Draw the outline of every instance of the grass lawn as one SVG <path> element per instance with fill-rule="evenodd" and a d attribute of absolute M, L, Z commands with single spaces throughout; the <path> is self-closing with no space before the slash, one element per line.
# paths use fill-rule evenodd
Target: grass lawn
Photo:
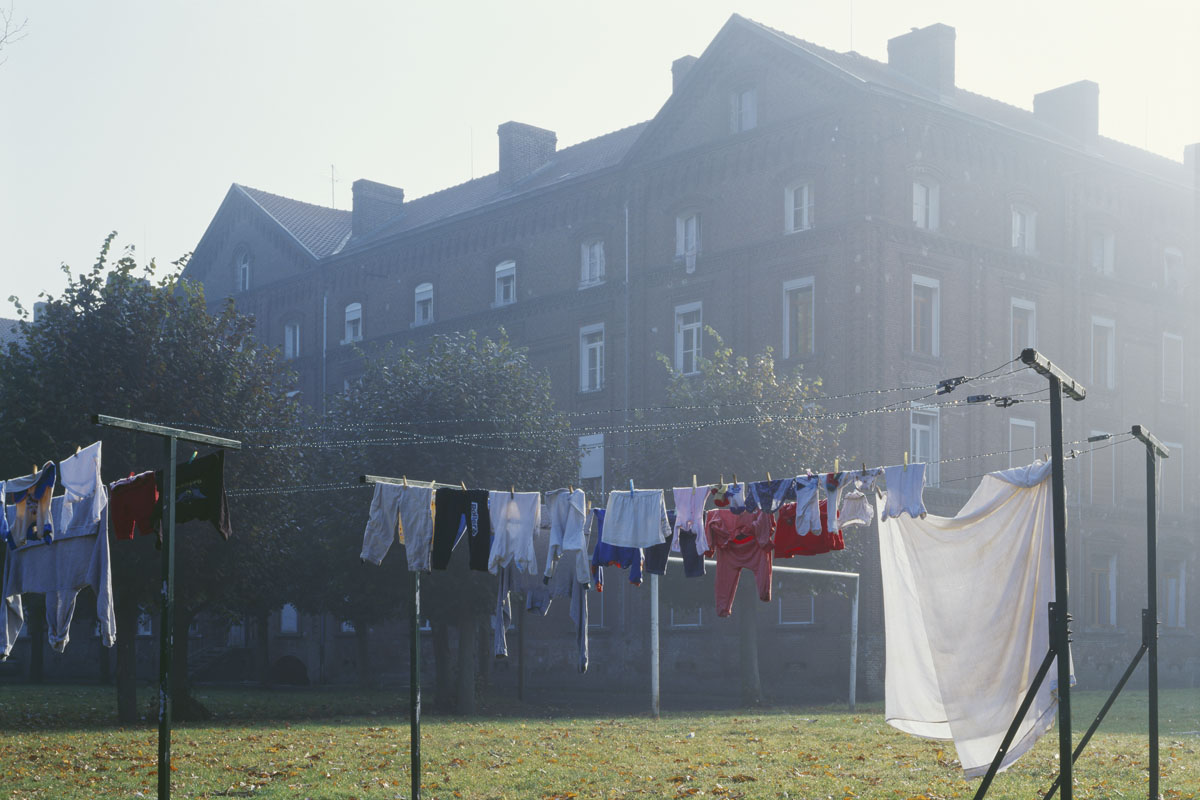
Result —
<path fill-rule="evenodd" d="M 667 713 L 657 722 L 643 716 L 572 716 L 567 709 L 487 707 L 483 716 L 463 720 L 426 716 L 423 728 L 423 797 L 536 799 L 657 797 L 778 798 L 970 798 L 977 783 L 963 779 L 952 744 L 918 739 L 892 730 L 882 719 L 882 705 L 872 703 L 851 714 L 838 707 L 777 709 L 754 712 Z M 200 688 L 196 694 L 218 715 L 212 722 L 179 726 L 174 732 L 174 798 L 254 797 L 275 798 L 408 798 L 410 777 L 407 718 L 402 693 L 334 690 L 270 691 Z M 116 726 L 112 688 L 0 685 L 0 798 L 154 798 L 156 789 L 157 731 L 152 722 L 132 729 Z M 1076 767 L 1076 798 L 1146 797 L 1145 692 L 1124 694 Z M 1161 788 L 1167 798 L 1200 798 L 1200 690 L 1164 691 L 1161 704 Z M 1039 798 L 1055 773 L 1057 737 L 1053 732 L 992 785 L 991 798 Z M 1102 694 L 1073 693 L 1076 737 L 1097 712 Z M 147 689 L 142 706 L 148 708 L 154 694 Z"/>

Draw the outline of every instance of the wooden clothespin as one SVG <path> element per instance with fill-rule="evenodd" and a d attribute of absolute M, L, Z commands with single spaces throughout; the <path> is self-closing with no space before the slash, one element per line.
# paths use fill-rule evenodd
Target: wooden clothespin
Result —
<path fill-rule="evenodd" d="M 408 483 L 406 475 L 402 477 L 403 486 L 408 487 Z"/>
<path fill-rule="evenodd" d="M 81 446 L 77 445 L 75 452 L 75 454 L 77 454 L 81 452 Z"/>
<path fill-rule="evenodd" d="M 692 474 L 692 488 L 695 489 L 697 488 L 697 479 L 696 474 Z"/>
<path fill-rule="evenodd" d="M 768 471 L 766 472 L 767 480 L 769 481 L 773 480 L 772 479 L 770 471 Z"/>
<path fill-rule="evenodd" d="M 839 466 L 840 468 L 840 459 L 836 458 L 835 457 L 834 468 L 834 473 L 838 473 L 840 471 Z"/>
<path fill-rule="evenodd" d="M 465 481 L 460 481 L 460 484 L 463 490 L 463 491 L 467 491 L 465 484 Z"/>
<path fill-rule="evenodd" d="M 574 490 L 573 484 L 569 483 L 568 484 L 568 490 L 569 494 L 573 494 Z"/>
<path fill-rule="evenodd" d="M 733 486 L 737 487 L 738 481 L 736 473 L 734 473 L 733 476 Z"/>
<path fill-rule="evenodd" d="M 515 498 L 515 487 L 514 485 L 510 485 L 510 499 Z"/>
<path fill-rule="evenodd" d="M 909 464 L 909 452 L 905 450 L 904 455 L 904 471 L 906 471 Z"/>
<path fill-rule="evenodd" d="M 35 463 L 32 467 L 31 475 L 36 475 L 38 471 L 38 467 Z"/>

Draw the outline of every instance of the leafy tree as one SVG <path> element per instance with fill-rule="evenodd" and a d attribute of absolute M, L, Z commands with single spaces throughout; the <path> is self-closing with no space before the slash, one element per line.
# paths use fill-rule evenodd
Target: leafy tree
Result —
<path fill-rule="evenodd" d="M 667 380 L 665 409 L 650 421 L 644 411 L 639 421 L 656 423 L 655 434 L 630 451 L 628 469 L 639 485 L 668 487 L 690 485 L 694 474 L 705 484 L 722 477 L 727 481 L 793 476 L 810 467 L 817 469 L 833 462 L 839 430 L 820 419 L 820 378 L 807 378 L 799 365 L 788 374 L 777 373 L 771 347 L 750 357 L 736 355 L 710 326 L 704 331 L 715 344 L 709 357 L 700 359 L 698 375 L 684 376 L 674 371 L 669 357 L 659 354 Z M 758 705 L 763 699 L 758 663 L 757 620 L 760 604 L 750 576 L 742 576 L 733 617 L 739 633 L 743 703 Z M 713 606 L 711 583 L 678 579 L 679 569 L 663 583 L 664 602 L 679 611 Z"/>
<path fill-rule="evenodd" d="M 71 445 L 104 439 L 103 476 L 107 482 L 136 471 L 164 467 L 164 444 L 158 437 L 92 426 L 89 415 L 99 413 L 202 430 L 213 423 L 229 429 L 296 426 L 298 407 L 285 396 L 292 377 L 280 365 L 277 352 L 255 345 L 252 320 L 235 312 L 231 303 L 211 315 L 200 286 L 179 280 L 180 261 L 160 276 L 155 262 L 139 267 L 130 248 L 110 263 L 114 232 L 105 241 L 92 270 L 76 275 L 64 264 L 70 282 L 60 297 L 47 297 L 34 321 L 15 297 L 22 337 L 0 355 L 0 432 L 6 443 L 1 462 L 11 475 L 24 473 L 31 463 L 67 456 Z M 177 525 L 175 709 L 180 718 L 205 711 L 189 701 L 187 689 L 188 624 L 199 610 L 230 611 L 268 598 L 277 603 L 289 571 L 278 567 L 294 551 L 286 505 L 280 498 L 262 497 L 249 504 L 232 501 L 233 540 L 225 543 L 205 522 Z M 134 721 L 134 646 L 139 609 L 158 609 L 161 558 L 149 536 L 113 543 L 114 595 L 118 617 L 118 707 L 122 721 Z M 281 450 L 255 448 L 226 456 L 226 487 L 290 482 L 298 466 Z M 180 442 L 179 460 L 187 460 L 192 450 Z"/>
<path fill-rule="evenodd" d="M 435 336 L 423 352 L 390 344 L 366 357 L 364 375 L 346 392 L 332 401 L 329 417 L 334 427 L 361 431 L 360 444 L 344 451 L 342 474 L 370 473 L 493 489 L 504 487 L 531 490 L 571 481 L 578 468 L 577 446 L 568 439 L 566 419 L 554 409 L 548 378 L 531 367 L 524 350 L 513 347 L 502 329 L 497 339 L 482 337 L 473 332 Z M 474 708 L 479 632 L 493 612 L 496 599 L 495 578 L 466 569 L 466 553 L 457 551 L 448 570 L 421 579 L 421 610 L 432 626 L 438 679 L 436 698 L 440 707 L 468 715 Z M 352 507 L 331 503 L 326 511 L 342 521 L 327 527 L 328 535 L 320 537 L 318 561 L 327 574 L 308 601 L 353 622 L 357 633 L 408 608 L 409 578 L 403 554 L 395 547 L 384 561 L 384 570 L 358 564 L 366 506 L 363 496 L 354 496 Z M 458 633 L 458 669 L 449 664 L 451 628 Z M 452 694 L 448 677 L 457 674 Z"/>

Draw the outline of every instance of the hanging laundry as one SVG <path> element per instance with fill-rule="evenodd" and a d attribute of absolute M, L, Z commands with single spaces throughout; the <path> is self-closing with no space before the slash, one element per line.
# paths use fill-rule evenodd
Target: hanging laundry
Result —
<path fill-rule="evenodd" d="M 884 508 L 880 510 L 880 521 L 906 514 L 912 517 L 924 518 L 927 512 L 923 500 L 924 477 L 926 464 L 922 463 L 885 467 L 884 476 L 887 488 L 884 501 Z"/>
<path fill-rule="evenodd" d="M 842 529 L 853 527 L 870 525 L 874 518 L 875 511 L 868 495 L 874 492 L 874 477 L 865 479 L 861 478 L 854 479 L 837 514 L 837 526 Z"/>
<path fill-rule="evenodd" d="M 541 496 L 538 492 L 516 492 L 492 491 L 489 495 L 490 518 L 493 526 L 493 535 L 488 564 L 489 571 L 496 575 L 501 568 L 515 563 L 520 570 L 534 574 L 537 570 L 537 562 L 533 547 L 534 532 L 540 527 Z"/>
<path fill-rule="evenodd" d="M 706 515 L 708 537 L 716 552 L 715 594 L 717 615 L 723 618 L 731 614 L 741 569 L 750 569 L 754 575 L 760 598 L 764 602 L 770 602 L 772 594 L 772 516 L 761 511 L 737 513 L 724 509 L 714 509 Z"/>
<path fill-rule="evenodd" d="M 714 487 L 708 486 L 674 488 L 672 491 L 676 514 L 675 529 L 676 535 L 672 544 L 672 551 L 682 552 L 683 537 L 678 534 L 682 532 L 691 533 L 689 540 L 694 543 L 695 548 L 702 558 L 709 548 L 704 529 L 704 517 L 706 500 Z"/>
<path fill-rule="evenodd" d="M 432 564 L 434 569 L 443 570 L 448 567 L 452 552 L 462 536 L 466 535 L 468 542 L 470 570 L 488 571 L 492 540 L 492 527 L 489 509 L 489 493 L 485 490 L 469 490 L 442 487 L 436 490 L 434 504 L 435 509 L 433 533 Z"/>
<path fill-rule="evenodd" d="M 135 528 L 144 536 L 157 532 L 158 524 L 155 518 L 155 509 L 160 500 L 155 471 L 147 471 L 138 475 L 113 482 L 109 487 L 110 516 L 113 538 L 132 541 Z"/>
<path fill-rule="evenodd" d="M 642 548 L 665 542 L 671 528 L 668 518 L 663 491 L 659 489 L 612 490 L 609 495 L 604 524 L 602 541 L 612 546 Z"/>
<path fill-rule="evenodd" d="M 667 514 L 671 533 L 667 533 L 667 538 L 664 542 L 642 549 L 643 563 L 643 569 L 646 574 L 665 576 L 674 535 L 673 533 L 676 522 L 676 513 L 670 509 Z"/>
<path fill-rule="evenodd" d="M 790 502 L 781 508 L 775 536 L 774 549 L 775 558 L 790 558 L 794 556 L 809 556 L 825 554 L 831 551 L 844 549 L 844 538 L 840 530 L 828 528 L 828 500 L 820 500 L 817 505 L 820 524 L 820 530 L 800 534 L 796 527 L 796 504 Z"/>
<path fill-rule="evenodd" d="M 64 491 L 62 519 L 68 529 L 97 523 L 104 505 L 104 494 L 101 490 L 103 485 L 100 473 L 102 442 L 98 441 L 59 462 L 58 467 L 58 480 Z"/>
<path fill-rule="evenodd" d="M 51 542 L 54 537 L 54 528 L 51 510 L 51 500 L 57 477 L 57 468 L 53 461 L 48 461 L 43 467 L 30 475 L 5 480 L 5 503 L 15 505 L 14 519 L 9 529 L 9 547 L 13 548 L 22 546 L 29 540 Z"/>
<path fill-rule="evenodd" d="M 209 521 L 217 532 L 227 541 L 232 535 L 227 498 L 224 485 L 224 449 L 176 466 L 175 522 Z M 155 473 L 160 495 L 157 519 L 161 519 L 161 509 L 165 496 L 165 474 L 161 470 Z"/>
<path fill-rule="evenodd" d="M 720 484 L 712 488 L 713 502 L 716 507 L 727 509 L 735 513 L 742 513 L 745 509 L 747 491 L 745 483 L 735 483 L 727 485 Z"/>
<path fill-rule="evenodd" d="M 550 538 L 544 575 L 547 579 L 553 576 L 558 562 L 565 553 L 572 551 L 586 552 L 588 509 L 585 493 L 580 489 L 557 489 L 545 493 L 550 525 Z M 585 584 L 589 582 L 588 566 L 584 558 L 582 562 L 583 573 L 581 581 Z"/>
<path fill-rule="evenodd" d="M 796 478 L 787 478 L 752 482 L 746 484 L 745 510 L 750 511 L 762 510 L 773 515 L 785 503 L 796 498 Z"/>
<path fill-rule="evenodd" d="M 433 490 L 431 486 L 404 485 L 376 482 L 363 539 L 360 559 L 379 565 L 393 543 L 397 541 L 404 546 L 409 571 L 429 572 L 431 568 L 433 529 Z"/>
<path fill-rule="evenodd" d="M 604 541 L 605 509 L 593 509 L 593 527 L 596 543 L 591 556 L 591 566 L 592 582 L 598 592 L 602 592 L 604 584 L 603 567 L 608 566 L 630 569 L 629 583 L 640 586 L 642 581 L 642 552 L 639 548 L 610 545 Z"/>
<path fill-rule="evenodd" d="M 78 593 L 86 586 L 95 592 L 102 645 L 110 648 L 115 641 L 116 626 L 112 592 L 110 554 L 107 534 L 108 516 L 107 494 L 99 483 L 99 450 L 92 459 L 92 453 L 71 465 L 73 486 L 94 483 L 102 495 L 98 498 L 86 495 L 71 499 L 64 495 L 52 499 L 47 511 L 56 532 L 53 546 L 46 547 L 34 540 L 10 553 L 5 562 L 0 617 L 0 658 L 7 659 L 25 620 L 21 593 L 40 593 L 45 595 L 46 615 L 49 642 L 53 650 L 61 653 L 67 645 Z M 89 478 L 87 472 L 92 464 L 95 471 Z M 20 509 L 13 509 L 14 522 Z M 93 522 L 92 509 L 98 512 Z"/>
<path fill-rule="evenodd" d="M 818 490 L 822 481 L 821 476 L 810 474 L 795 477 L 796 500 L 795 519 L 795 529 L 801 535 L 811 532 L 819 534 L 822 530 L 819 513 Z"/>
<path fill-rule="evenodd" d="M 1035 465 L 988 474 L 960 512 L 953 519 L 931 515 L 923 519 L 906 514 L 881 521 L 879 533 L 886 638 L 885 713 L 888 723 L 905 732 L 931 738 L 952 738 L 967 778 L 984 775 L 1045 654 L 1048 640 L 1047 604 L 1055 599 L 1049 462 Z M 1027 751 L 1051 725 L 1056 708 L 1055 681 L 1042 683 L 1000 767 L 1005 768 Z"/>

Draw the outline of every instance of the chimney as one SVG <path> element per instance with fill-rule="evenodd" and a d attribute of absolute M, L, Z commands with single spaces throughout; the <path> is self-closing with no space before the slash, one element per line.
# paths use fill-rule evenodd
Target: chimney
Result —
<path fill-rule="evenodd" d="M 499 140 L 499 177 L 502 188 L 507 189 L 549 162 L 556 152 L 556 134 L 552 131 L 513 121 L 500 124 L 497 131 Z"/>
<path fill-rule="evenodd" d="M 1098 136 L 1098 112 L 1099 88 L 1097 83 L 1083 80 L 1037 94 L 1033 97 L 1033 108 L 1035 117 L 1084 144 L 1092 144 Z"/>
<path fill-rule="evenodd" d="M 359 236 L 371 231 L 401 213 L 404 196 L 403 189 L 365 179 L 358 179 L 352 185 L 353 202 L 351 223 L 353 236 Z"/>
<path fill-rule="evenodd" d="M 677 92 L 684 79 L 698 59 L 696 56 L 686 55 L 673 61 L 671 69 L 672 73 L 672 93 Z"/>
<path fill-rule="evenodd" d="M 888 65 L 894 69 L 943 97 L 951 95 L 955 87 L 955 43 L 956 33 L 953 27 L 940 23 L 936 23 L 921 29 L 913 28 L 910 32 L 888 40 Z"/>

